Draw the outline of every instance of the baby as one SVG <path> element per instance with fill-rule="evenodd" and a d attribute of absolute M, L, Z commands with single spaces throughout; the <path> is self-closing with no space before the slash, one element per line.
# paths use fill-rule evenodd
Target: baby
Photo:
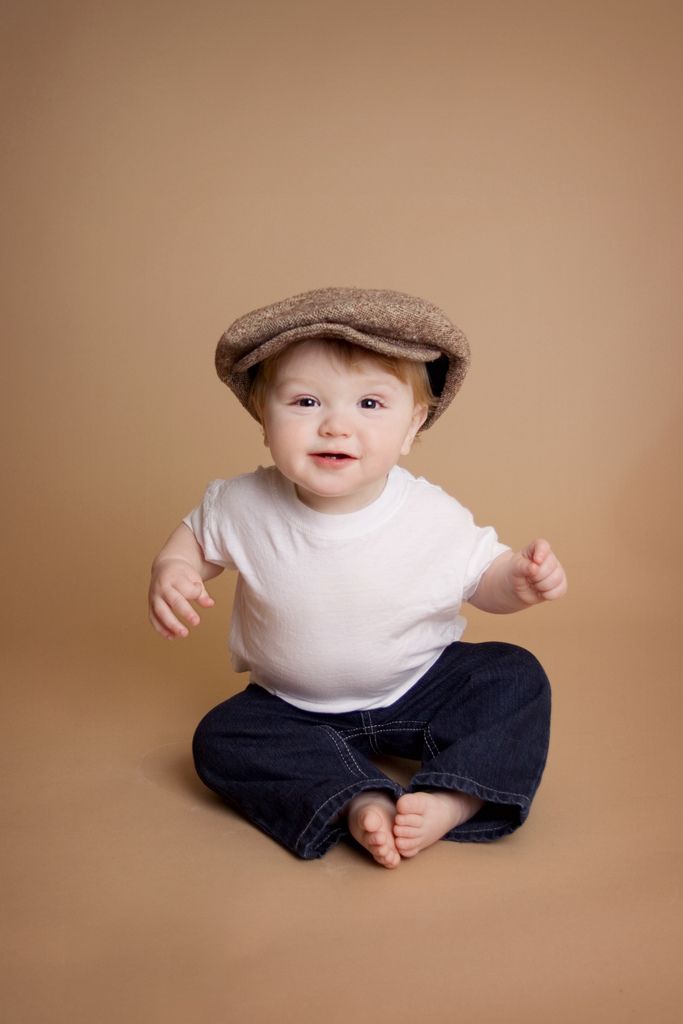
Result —
<path fill-rule="evenodd" d="M 564 595 L 565 572 L 546 540 L 535 540 L 516 553 L 500 543 L 493 529 L 476 526 L 469 511 L 439 488 L 397 466 L 420 430 L 428 428 L 452 400 L 468 368 L 469 350 L 465 336 L 432 303 L 396 292 L 333 288 L 301 294 L 241 317 L 223 335 L 216 353 L 217 372 L 261 425 L 274 465 L 243 476 L 210 484 L 200 505 L 177 528 L 153 563 L 149 617 L 164 638 L 186 637 L 213 602 L 204 584 L 228 567 L 238 572 L 230 641 L 235 670 L 250 672 L 249 686 L 207 714 L 196 731 L 193 747 L 197 772 L 205 784 L 267 834 L 303 859 L 318 858 L 349 833 L 383 867 L 394 868 L 439 840 L 489 841 L 510 833 L 524 823 L 546 762 L 551 692 L 543 669 L 530 653 L 507 643 L 463 643 L 462 602 L 495 613 L 514 612 Z M 418 760 L 419 768 L 405 788 L 377 767 L 378 753 Z"/>

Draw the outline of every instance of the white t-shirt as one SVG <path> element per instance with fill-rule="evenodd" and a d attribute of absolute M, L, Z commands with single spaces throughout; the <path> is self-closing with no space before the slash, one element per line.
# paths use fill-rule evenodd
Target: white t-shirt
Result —
<path fill-rule="evenodd" d="M 273 466 L 237 478 L 211 482 L 200 505 L 186 519 L 209 562 L 239 571 L 230 639 L 234 668 L 250 672 L 251 680 L 302 709 L 320 712 L 364 710 L 391 705 L 431 667 L 447 646 L 461 637 L 466 623 L 458 614 L 462 602 L 472 596 L 484 571 L 507 547 L 499 543 L 492 527 L 477 528 L 470 512 L 439 488 L 399 467 L 392 469 L 384 491 L 373 504 L 350 514 L 329 514 L 313 511 L 298 499 L 294 486 Z"/>

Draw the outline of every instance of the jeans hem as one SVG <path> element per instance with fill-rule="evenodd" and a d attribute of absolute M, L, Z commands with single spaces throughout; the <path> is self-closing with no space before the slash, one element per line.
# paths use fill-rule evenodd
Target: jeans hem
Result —
<path fill-rule="evenodd" d="M 477 815 L 446 833 L 442 838 L 447 841 L 464 842 L 490 842 L 510 834 L 522 826 L 529 814 L 531 799 L 523 794 L 501 791 L 483 785 L 469 778 L 452 773 L 418 772 L 411 781 L 408 792 L 438 789 L 456 790 L 481 799 L 487 804 L 507 808 L 515 816 L 491 820 L 477 820 Z"/>

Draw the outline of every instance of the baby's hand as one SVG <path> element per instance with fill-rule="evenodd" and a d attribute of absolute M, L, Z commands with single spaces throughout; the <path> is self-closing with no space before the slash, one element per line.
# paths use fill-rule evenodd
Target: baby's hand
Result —
<path fill-rule="evenodd" d="M 190 602 L 194 602 L 205 608 L 211 608 L 215 602 L 207 592 L 201 575 L 185 560 L 178 558 L 169 558 L 155 564 L 149 591 L 149 618 L 156 631 L 166 638 L 186 637 L 190 634 L 184 623 L 191 626 L 198 626 L 200 618 Z"/>
<path fill-rule="evenodd" d="M 511 580 L 514 591 L 522 602 L 529 605 L 562 597 L 567 592 L 567 581 L 565 571 L 546 540 L 539 539 L 532 542 L 514 557 L 511 564 Z"/>

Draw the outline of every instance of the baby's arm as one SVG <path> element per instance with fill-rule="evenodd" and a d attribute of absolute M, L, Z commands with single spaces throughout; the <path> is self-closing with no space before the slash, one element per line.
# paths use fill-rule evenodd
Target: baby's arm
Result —
<path fill-rule="evenodd" d="M 183 523 L 175 530 L 154 561 L 149 591 L 149 617 L 154 629 L 167 639 L 188 636 L 188 630 L 184 624 L 195 626 L 199 624 L 200 618 L 190 602 L 195 602 L 204 608 L 211 608 L 215 603 L 204 587 L 204 581 L 219 575 L 223 571 L 220 566 L 206 561 L 201 548 L 189 527 Z"/>
<path fill-rule="evenodd" d="M 494 613 L 514 612 L 542 602 L 562 597 L 568 591 L 565 571 L 547 541 L 539 539 L 532 542 L 523 550 L 516 553 L 508 551 L 496 558 L 482 576 L 470 603 L 479 609 Z"/>

